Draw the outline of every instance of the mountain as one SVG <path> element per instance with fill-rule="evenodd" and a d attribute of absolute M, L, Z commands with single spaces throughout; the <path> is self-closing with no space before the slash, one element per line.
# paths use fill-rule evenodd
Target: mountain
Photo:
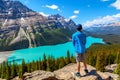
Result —
<path fill-rule="evenodd" d="M 120 28 L 120 22 L 114 22 L 112 23 L 106 24 L 102 24 L 94 25 L 86 29 L 86 31 L 90 33 L 90 34 L 99 35 L 104 35 L 108 34 L 111 35 L 109 34 L 113 35 L 111 34 L 116 35 L 120 35 L 120 30 L 119 32 Z"/>
<path fill-rule="evenodd" d="M 66 21 L 65 18 L 58 14 L 54 15 L 49 15 L 51 16 L 46 17 L 30 9 L 21 3 L 21 2 L 13 0 L 0 0 L 0 51 L 7 50 L 13 50 L 25 48 L 38 46 L 45 45 L 49 45 L 53 44 L 62 43 L 67 41 L 71 38 L 71 34 L 75 31 L 75 28 L 73 28 L 77 25 L 71 20 Z"/>

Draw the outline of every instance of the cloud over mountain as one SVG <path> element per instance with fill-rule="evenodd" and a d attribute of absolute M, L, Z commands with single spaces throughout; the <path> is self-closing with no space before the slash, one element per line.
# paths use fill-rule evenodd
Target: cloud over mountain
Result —
<path fill-rule="evenodd" d="M 94 25 L 105 24 L 115 22 L 120 21 L 120 13 L 113 15 L 108 15 L 104 17 L 98 18 L 91 21 L 86 21 L 84 24 L 85 27 L 89 27 Z"/>
<path fill-rule="evenodd" d="M 43 13 L 45 12 L 39 12 L 39 14 L 40 14 L 47 17 L 48 16 L 50 15 L 48 14 Z"/>
<path fill-rule="evenodd" d="M 70 19 L 74 19 L 78 17 L 77 15 L 73 15 L 68 18 Z"/>

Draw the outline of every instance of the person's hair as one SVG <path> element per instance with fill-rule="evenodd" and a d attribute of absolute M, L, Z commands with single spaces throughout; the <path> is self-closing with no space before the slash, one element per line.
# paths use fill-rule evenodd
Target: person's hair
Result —
<path fill-rule="evenodd" d="M 78 24 L 76 29 L 79 31 L 83 30 L 82 29 L 82 25 L 80 24 Z"/>

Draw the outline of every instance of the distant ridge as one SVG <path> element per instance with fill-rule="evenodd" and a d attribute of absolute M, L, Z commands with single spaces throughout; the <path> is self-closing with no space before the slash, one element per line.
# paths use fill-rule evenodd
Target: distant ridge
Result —
<path fill-rule="evenodd" d="M 88 32 L 95 35 L 102 35 L 111 34 L 116 35 L 120 35 L 120 30 L 119 32 L 120 28 L 120 20 L 119 22 L 115 22 L 107 24 L 100 24 L 91 26 L 85 30 Z"/>

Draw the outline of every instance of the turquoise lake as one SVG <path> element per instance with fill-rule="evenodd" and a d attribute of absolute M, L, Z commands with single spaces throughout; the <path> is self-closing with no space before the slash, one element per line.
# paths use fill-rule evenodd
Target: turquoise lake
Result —
<path fill-rule="evenodd" d="M 56 58 L 63 56 L 66 56 L 67 51 L 69 50 L 71 55 L 72 53 L 74 55 L 75 54 L 74 49 L 72 43 L 73 42 L 66 42 L 66 43 L 54 45 L 43 46 L 32 48 L 25 49 L 19 50 L 14 51 L 10 56 L 9 55 L 8 61 L 13 61 L 13 60 L 17 62 L 18 64 L 21 63 L 22 59 L 24 59 L 26 63 L 29 62 L 34 61 L 32 60 L 37 60 L 41 58 L 42 58 L 42 57 L 44 53 L 48 56 L 48 55 L 52 55 Z M 90 47 L 93 43 L 105 43 L 102 41 L 104 40 L 100 38 L 96 38 L 89 36 L 87 38 L 86 48 Z"/>

